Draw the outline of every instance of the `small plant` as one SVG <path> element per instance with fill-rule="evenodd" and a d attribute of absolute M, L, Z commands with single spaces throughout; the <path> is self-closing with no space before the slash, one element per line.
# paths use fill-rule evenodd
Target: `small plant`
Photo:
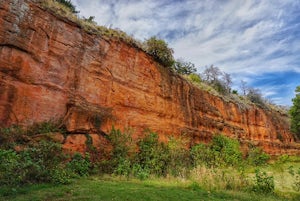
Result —
<path fill-rule="evenodd" d="M 238 95 L 238 91 L 236 90 L 232 90 L 232 94 Z"/>
<path fill-rule="evenodd" d="M 144 169 L 138 164 L 133 164 L 132 171 L 133 176 L 134 176 L 141 180 L 145 180 L 145 179 L 149 178 L 150 174 L 150 171 L 148 169 Z"/>
<path fill-rule="evenodd" d="M 85 18 L 85 16 L 83 19 L 84 21 L 92 24 L 94 25 L 98 24 L 93 20 L 95 20 L 95 16 L 90 16 L 89 18 Z"/>
<path fill-rule="evenodd" d="M 122 175 L 128 177 L 130 176 L 131 170 L 131 161 L 127 160 L 129 159 L 123 158 L 121 159 L 120 159 L 117 165 L 117 166 L 114 171 L 114 174 L 118 175 Z"/>
<path fill-rule="evenodd" d="M 293 176 L 294 178 L 293 188 L 297 191 L 300 191 L 300 167 L 296 172 L 293 168 L 293 166 L 290 166 L 288 169 L 289 174 Z"/>
<path fill-rule="evenodd" d="M 199 83 L 197 84 L 201 83 L 201 78 L 198 74 L 192 73 L 188 75 L 188 79 L 192 81 L 194 83 Z"/>
<path fill-rule="evenodd" d="M 274 180 L 273 176 L 268 176 L 266 172 L 263 172 L 258 169 L 255 172 L 255 183 L 252 190 L 255 192 L 259 193 L 268 194 L 273 193 L 275 188 Z"/>
<path fill-rule="evenodd" d="M 26 135 L 30 136 L 38 134 L 42 134 L 54 132 L 59 132 L 64 134 L 66 132 L 64 127 L 62 127 L 62 124 L 60 120 L 56 121 L 52 120 L 48 120 L 50 121 L 47 121 L 35 123 L 26 130 Z"/>
<path fill-rule="evenodd" d="M 187 187 L 190 189 L 194 191 L 196 191 L 201 190 L 201 188 L 199 184 L 200 183 L 198 183 L 194 181 Z"/>
<path fill-rule="evenodd" d="M 51 182 L 57 184 L 70 184 L 71 182 L 71 178 L 72 176 L 68 169 L 67 169 L 62 166 L 58 166 L 56 167 L 50 172 Z"/>
<path fill-rule="evenodd" d="M 72 4 L 71 0 L 54 0 L 57 2 L 63 5 L 71 11 L 69 12 L 75 13 L 79 13 L 79 11 L 77 11 L 75 6 Z"/>
<path fill-rule="evenodd" d="M 0 147 L 4 149 L 12 149 L 17 144 L 21 144 L 25 142 L 26 142 L 26 137 L 25 135 L 26 131 L 19 126 L 15 125 L 11 125 L 13 126 L 5 128 L 0 128 Z"/>
<path fill-rule="evenodd" d="M 181 60 L 177 60 L 176 62 L 175 60 L 173 67 L 174 71 L 180 74 L 185 75 L 189 75 L 195 73 L 197 71 L 194 64 L 190 62 L 186 62 Z"/>

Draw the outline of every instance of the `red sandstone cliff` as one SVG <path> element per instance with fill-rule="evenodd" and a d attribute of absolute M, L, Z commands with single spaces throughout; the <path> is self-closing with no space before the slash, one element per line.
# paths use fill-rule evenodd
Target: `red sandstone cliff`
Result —
<path fill-rule="evenodd" d="M 44 9 L 40 5 L 28 0 L 0 0 L 0 126 L 8 126 L 14 124 L 27 125 L 52 119 L 63 119 L 70 134 L 64 141 L 64 146 L 70 149 L 84 151 L 87 133 L 92 137 L 94 145 L 100 146 L 102 138 L 97 133 L 97 126 L 101 126 L 101 132 L 108 132 L 113 124 L 116 128 L 133 127 L 137 136 L 147 127 L 159 133 L 162 140 L 166 140 L 168 135 L 185 133 L 191 138 L 192 142 L 207 141 L 217 132 L 233 137 L 237 137 L 243 142 L 251 141 L 260 146 L 270 154 L 299 153 L 289 129 L 286 117 L 274 111 L 265 111 L 254 106 L 242 107 L 231 101 L 226 101 L 194 86 L 181 77 L 158 65 L 151 57 L 140 50 L 116 39 L 105 39 L 100 36 L 87 33 L 75 23 Z"/>

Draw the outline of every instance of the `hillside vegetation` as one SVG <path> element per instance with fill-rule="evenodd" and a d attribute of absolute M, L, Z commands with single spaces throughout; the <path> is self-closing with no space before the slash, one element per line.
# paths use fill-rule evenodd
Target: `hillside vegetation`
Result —
<path fill-rule="evenodd" d="M 88 200 L 94 200 L 96 195 L 103 196 L 100 189 L 109 186 L 117 192 L 121 191 L 127 194 L 129 200 L 138 200 L 134 194 L 128 194 L 132 188 L 142 189 L 147 196 L 154 195 L 148 200 L 155 200 L 156 196 L 160 199 L 165 199 L 170 189 L 176 194 L 185 194 L 187 199 L 202 196 L 209 198 L 224 198 L 229 200 L 233 198 L 248 200 L 247 196 L 255 195 L 258 201 L 262 195 L 267 195 L 271 199 L 294 199 L 299 198 L 300 184 L 300 161 L 298 157 L 284 156 L 271 160 L 269 155 L 253 145 L 249 145 L 249 152 L 241 153 L 239 142 L 219 134 L 215 135 L 211 143 L 207 144 L 200 143 L 188 148 L 184 135 L 179 138 L 170 137 L 167 143 L 158 142 L 158 134 L 149 130 L 145 131 L 144 137 L 137 140 L 131 138 L 130 128 L 126 133 L 112 128 L 108 139 L 112 145 L 112 150 L 98 150 L 88 143 L 89 151 L 84 155 L 79 154 L 67 155 L 63 153 L 60 145 L 49 139 L 45 141 L 33 137 L 38 133 L 50 133 L 58 129 L 62 129 L 48 122 L 33 127 L 27 130 L 15 126 L 1 130 L 0 169 L 0 176 L 1 196 L 6 199 L 21 200 L 31 200 L 37 196 L 47 196 L 65 199 L 70 197 L 75 199 L 84 197 Z M 160 183 L 167 181 L 171 184 L 161 191 L 155 184 L 148 189 L 144 189 L 145 183 L 153 181 Z M 64 189 L 81 188 L 78 194 L 73 190 L 69 193 L 58 193 L 59 188 Z M 108 191 L 105 199 L 117 197 L 112 191 Z M 98 188 L 99 193 L 91 195 L 88 191 Z M 46 185 L 38 186 L 45 183 L 58 185 L 59 186 Z M 81 179 L 92 175 L 91 180 Z M 121 192 L 117 199 L 123 198 Z M 238 193 L 238 195 L 233 195 L 232 191 Z M 25 192 L 30 193 L 24 197 Z M 101 182 L 104 178 L 106 182 Z"/>
<path fill-rule="evenodd" d="M 35 124 L 25 130 L 22 126 L 14 125 L 0 129 L 0 200 L 271 200 L 300 200 L 300 158 L 296 156 L 289 156 L 285 155 L 272 158 L 262 150 L 250 142 L 242 148 L 239 139 L 232 139 L 215 132 L 210 143 L 191 143 L 186 135 L 175 136 L 169 135 L 163 144 L 159 139 L 159 134 L 147 129 L 136 139 L 132 138 L 132 129 L 128 128 L 123 131 L 112 127 L 108 134 L 99 133 L 110 145 L 106 147 L 94 147 L 91 137 L 85 132 L 87 153 L 66 153 L 52 134 L 57 132 L 65 136 L 69 134 L 62 122 L 54 122 L 50 121 Z M 146 53 L 174 76 L 180 76 L 196 86 L 228 101 L 233 101 L 243 107 L 247 107 L 255 105 L 266 110 L 275 110 L 286 114 L 286 109 L 273 105 L 263 98 L 261 93 L 255 89 L 247 87 L 245 81 L 241 83 L 241 93 L 231 88 L 232 82 L 230 74 L 223 72 L 215 66 L 206 67 L 202 73 L 197 73 L 195 65 L 190 62 L 174 59 L 172 50 L 164 40 L 154 37 L 149 38 L 144 42 L 139 42 L 120 30 L 99 26 L 94 21 L 94 16 L 80 18 L 75 6 L 68 0 L 47 0 L 43 1 L 35 0 L 45 9 L 78 24 L 81 28 L 92 34 L 100 35 L 106 40 L 120 40 Z M 95 124 L 99 127 L 99 119 L 95 117 Z"/>

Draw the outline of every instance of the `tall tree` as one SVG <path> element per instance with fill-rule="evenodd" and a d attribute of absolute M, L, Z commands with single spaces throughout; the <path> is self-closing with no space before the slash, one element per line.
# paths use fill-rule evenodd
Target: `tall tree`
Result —
<path fill-rule="evenodd" d="M 300 86 L 297 86 L 295 91 L 296 93 L 296 94 L 295 98 L 292 99 L 293 105 L 290 109 L 289 114 L 290 112 L 291 120 L 291 131 L 295 134 L 296 138 L 300 139 Z"/>
<path fill-rule="evenodd" d="M 203 76 L 204 80 L 212 84 L 213 83 L 217 82 L 220 75 L 222 75 L 222 73 L 220 69 L 219 68 L 212 65 L 211 66 L 206 68 L 203 73 Z"/>
<path fill-rule="evenodd" d="M 225 87 L 228 93 L 231 91 L 232 79 L 230 74 L 224 72 L 222 75 L 222 80 Z"/>
<path fill-rule="evenodd" d="M 247 89 L 248 87 L 247 88 L 247 83 L 243 80 L 241 80 L 241 82 L 240 89 L 241 89 L 244 96 L 246 96 Z"/>
<path fill-rule="evenodd" d="M 194 64 L 190 62 L 186 62 L 181 59 L 180 59 L 176 61 L 175 62 L 173 66 L 173 68 L 177 73 L 185 75 L 189 75 L 196 72 L 197 70 Z"/>

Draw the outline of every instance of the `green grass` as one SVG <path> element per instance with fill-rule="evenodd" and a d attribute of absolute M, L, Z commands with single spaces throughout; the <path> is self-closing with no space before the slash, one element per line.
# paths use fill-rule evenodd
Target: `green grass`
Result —
<path fill-rule="evenodd" d="M 299 200 L 300 196 L 291 194 L 278 196 L 279 195 L 261 195 L 252 193 L 231 191 L 207 191 L 198 186 L 193 183 L 184 180 L 166 179 L 152 179 L 144 181 L 134 180 L 127 180 L 110 177 L 106 178 L 102 177 L 92 177 L 75 180 L 71 185 L 49 185 L 51 184 L 35 185 L 21 188 L 14 191 L 7 191 L 7 189 L 0 189 L 0 200 L 28 201 L 49 200 L 98 200 L 115 200 L 126 201 L 124 200 L 136 201 L 140 200 L 147 201 L 157 201 L 178 200 L 182 201 L 187 200 L 199 200 L 222 201 L 226 200 L 247 201 L 268 201 Z"/>

